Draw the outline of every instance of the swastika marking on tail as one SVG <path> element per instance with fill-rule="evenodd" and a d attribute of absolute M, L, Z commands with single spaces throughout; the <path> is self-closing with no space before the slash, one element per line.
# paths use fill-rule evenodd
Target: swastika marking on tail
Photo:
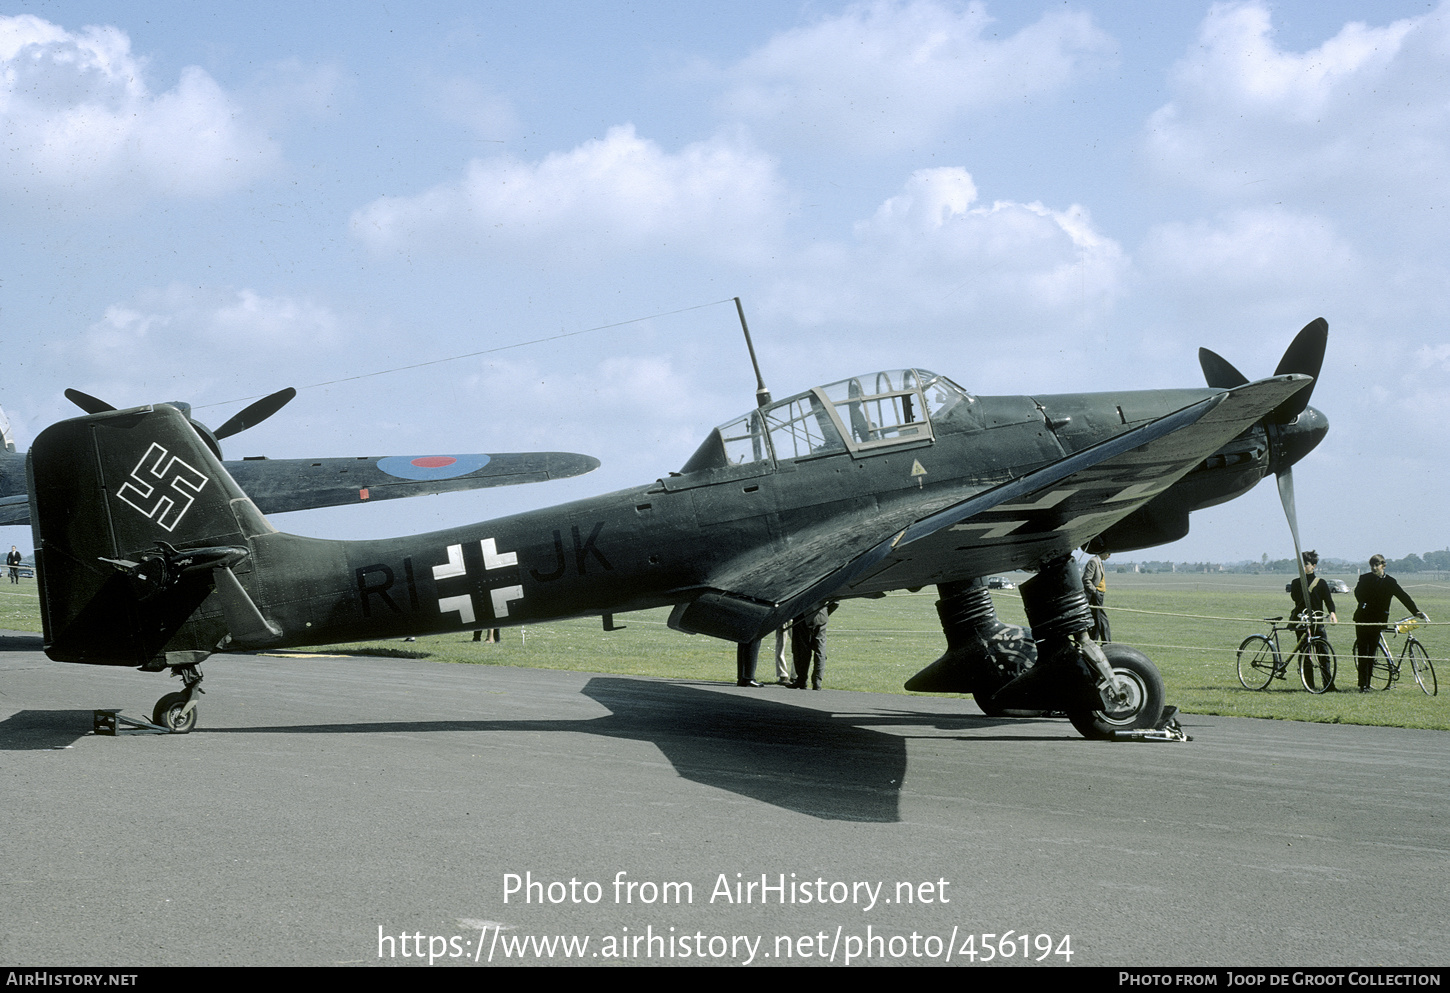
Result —
<path fill-rule="evenodd" d="M 208 477 L 180 458 L 173 456 L 168 459 L 169 450 L 154 441 L 131 472 L 129 480 L 121 486 L 116 495 L 123 502 L 132 507 L 170 533 L 190 509 L 199 493 L 209 481 Z"/>

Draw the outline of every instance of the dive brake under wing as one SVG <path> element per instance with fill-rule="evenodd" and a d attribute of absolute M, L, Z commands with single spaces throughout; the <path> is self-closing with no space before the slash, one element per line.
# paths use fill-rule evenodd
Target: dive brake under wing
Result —
<path fill-rule="evenodd" d="M 739 571 L 716 576 L 716 590 L 676 609 L 671 626 L 711 634 L 716 629 L 770 631 L 823 599 L 922 586 L 1019 568 L 1072 551 L 1163 492 L 1205 458 L 1314 380 L 1305 375 L 1285 375 L 1262 380 L 1212 396 L 1011 480 L 968 495 L 947 507 L 919 516 L 883 513 L 843 529 L 838 522 L 820 535 L 802 535 L 785 566 L 779 561 L 748 563 Z M 840 565 L 842 548 L 854 553 L 846 565 Z"/>

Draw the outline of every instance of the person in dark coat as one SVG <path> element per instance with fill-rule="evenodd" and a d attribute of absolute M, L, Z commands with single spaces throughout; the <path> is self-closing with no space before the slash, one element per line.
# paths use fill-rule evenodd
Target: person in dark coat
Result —
<path fill-rule="evenodd" d="M 1381 630 L 1387 624 L 1390 602 L 1397 598 L 1411 612 L 1424 619 L 1429 620 L 1393 577 L 1386 575 L 1386 558 L 1377 553 L 1369 561 L 1371 571 L 1359 577 L 1354 593 L 1357 605 L 1353 618 L 1356 624 L 1356 654 L 1360 692 L 1370 692 L 1370 681 Z"/>
<path fill-rule="evenodd" d="M 1328 583 L 1315 575 L 1319 557 L 1316 551 L 1310 550 L 1302 554 L 1304 572 L 1309 581 L 1309 593 L 1306 600 L 1302 579 L 1296 577 L 1290 585 L 1290 594 L 1293 601 L 1293 617 L 1297 621 L 1303 611 L 1322 612 L 1331 622 L 1337 624 L 1337 612 Z M 1302 622 L 1295 625 L 1301 644 L 1311 638 L 1322 637 L 1322 624 Z M 1333 689 L 1327 661 L 1322 661 L 1320 667 L 1326 689 Z M 1313 684 L 1312 666 L 1309 671 L 1309 686 Z"/>
<path fill-rule="evenodd" d="M 798 689 L 805 689 L 808 671 L 814 658 L 814 672 L 811 678 L 812 690 L 822 689 L 824 668 L 826 659 L 826 628 L 830 614 L 839 606 L 837 601 L 829 601 L 816 610 L 797 618 L 792 626 L 792 652 L 795 679 L 791 686 Z"/>
<path fill-rule="evenodd" d="M 760 645 L 760 639 L 747 642 L 737 643 L 737 686 L 744 687 L 759 687 L 764 685 L 756 680 L 755 676 Z"/>

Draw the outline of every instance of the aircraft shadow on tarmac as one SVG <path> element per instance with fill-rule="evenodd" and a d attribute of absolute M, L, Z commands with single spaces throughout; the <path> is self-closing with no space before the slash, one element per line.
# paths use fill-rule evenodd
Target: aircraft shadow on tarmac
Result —
<path fill-rule="evenodd" d="M 93 712 L 84 710 L 21 710 L 0 721 L 0 751 L 24 751 L 61 749 L 69 747 L 90 732 L 93 720 Z"/>
<path fill-rule="evenodd" d="M 565 732 L 650 742 L 658 748 L 682 778 L 801 813 L 829 820 L 888 822 L 899 821 L 899 793 L 906 770 L 910 728 L 941 738 L 939 732 L 976 731 L 1006 725 L 1025 730 L 1023 721 L 900 710 L 842 715 L 751 695 L 723 692 L 679 682 L 594 676 L 581 691 L 611 711 L 607 716 L 573 720 L 387 721 L 288 726 L 200 727 L 195 734 L 336 734 L 466 732 Z M 0 751 L 62 748 L 84 736 L 92 723 L 90 711 L 22 711 L 0 722 Z M 904 735 L 874 729 L 887 725 L 908 729 Z M 1012 740 L 1030 740 L 1035 736 L 1017 733 Z M 996 739 L 970 734 L 973 742 Z"/>
<path fill-rule="evenodd" d="M 7 652 L 42 652 L 44 643 L 43 636 L 39 633 L 9 631 L 0 631 L 0 653 Z"/>

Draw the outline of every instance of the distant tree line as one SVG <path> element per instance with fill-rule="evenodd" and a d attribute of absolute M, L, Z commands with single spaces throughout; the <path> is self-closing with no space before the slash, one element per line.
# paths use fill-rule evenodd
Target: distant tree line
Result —
<path fill-rule="evenodd" d="M 1297 574 L 1297 566 L 1294 558 L 1272 559 L 1265 557 L 1257 561 L 1250 560 L 1228 563 L 1152 561 L 1138 562 L 1110 562 L 1118 572 L 1162 573 L 1204 573 Z M 1392 574 L 1428 572 L 1450 572 L 1450 548 L 1418 554 L 1412 553 L 1400 559 L 1387 559 L 1387 572 Z M 1330 574 L 1358 574 L 1368 570 L 1367 560 L 1354 561 L 1321 555 L 1318 571 Z"/>

